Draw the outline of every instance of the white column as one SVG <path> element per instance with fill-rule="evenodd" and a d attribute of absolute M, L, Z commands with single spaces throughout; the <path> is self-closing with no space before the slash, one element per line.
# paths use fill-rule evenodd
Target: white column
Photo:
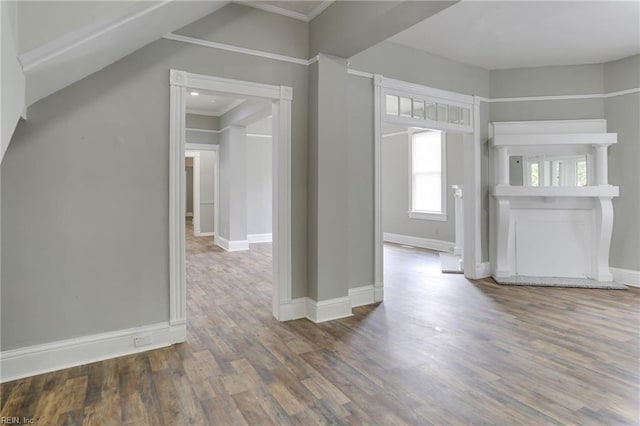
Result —
<path fill-rule="evenodd" d="M 596 165 L 595 182 L 596 185 L 608 185 L 608 157 L 607 153 L 608 145 L 595 145 L 595 161 Z"/>
<path fill-rule="evenodd" d="M 498 172 L 498 185 L 509 185 L 509 161 L 507 148 L 501 146 L 497 148 Z"/>
<path fill-rule="evenodd" d="M 457 255 L 462 256 L 464 251 L 464 216 L 463 193 L 463 185 L 453 185 L 454 192 L 455 214 L 455 244 L 453 254 Z"/>

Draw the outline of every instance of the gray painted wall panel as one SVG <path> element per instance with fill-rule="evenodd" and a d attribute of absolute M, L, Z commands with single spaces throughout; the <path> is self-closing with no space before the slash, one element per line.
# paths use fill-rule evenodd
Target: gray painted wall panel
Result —
<path fill-rule="evenodd" d="M 348 110 L 348 216 L 348 280 L 350 288 L 373 284 L 374 236 L 373 212 L 374 202 L 373 173 L 374 151 L 373 147 L 374 135 L 374 112 L 373 83 L 372 79 L 349 75 L 348 80 L 347 94 Z"/>
<path fill-rule="evenodd" d="M 9 266 L 2 269 L 2 350 L 161 322 L 168 320 L 168 178 L 169 68 L 217 76 L 293 87 L 292 178 L 293 297 L 306 296 L 306 213 L 307 67 L 162 40 L 151 44 L 106 68 L 33 105 L 29 112 L 29 121 L 20 124 L 2 164 L 2 242 L 3 264 Z M 25 318 L 23 306 L 29 306 L 31 314 Z M 305 42 L 290 38 L 289 44 Z"/>
<path fill-rule="evenodd" d="M 215 157 L 216 153 L 211 151 L 200 151 L 200 232 L 205 233 L 214 232 L 215 204 Z"/>
<path fill-rule="evenodd" d="M 246 164 L 247 234 L 264 234 L 272 232 L 272 139 L 270 138 L 247 136 L 246 143 Z"/>
<path fill-rule="evenodd" d="M 185 127 L 188 128 L 215 130 L 219 130 L 219 117 L 208 116 L 199 114 L 194 114 L 188 113 L 184 116 L 186 117 Z"/>

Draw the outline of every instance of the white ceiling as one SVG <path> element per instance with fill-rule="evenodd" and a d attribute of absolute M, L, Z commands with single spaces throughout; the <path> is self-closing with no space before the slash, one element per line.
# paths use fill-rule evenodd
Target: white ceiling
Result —
<path fill-rule="evenodd" d="M 314 1 L 310 0 L 300 1 L 281 1 L 259 0 L 236 0 L 235 3 L 237 3 L 290 17 L 307 22 L 308 22 L 317 16 L 336 0 L 326 0 Z"/>
<path fill-rule="evenodd" d="M 602 63 L 640 53 L 640 2 L 636 1 L 466 1 L 460 2 L 392 37 L 390 41 L 486 69 L 500 69 L 560 65 Z"/>
<path fill-rule="evenodd" d="M 187 92 L 186 107 L 187 113 L 214 116 L 218 117 L 223 115 L 227 112 L 245 102 L 245 99 L 229 97 L 211 94 L 200 91 L 194 91 L 199 94 L 196 96 L 192 95 L 193 92 L 189 91 Z"/>

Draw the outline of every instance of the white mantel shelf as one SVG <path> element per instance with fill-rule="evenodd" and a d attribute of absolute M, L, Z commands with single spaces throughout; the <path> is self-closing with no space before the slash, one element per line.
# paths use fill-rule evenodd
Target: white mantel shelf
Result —
<path fill-rule="evenodd" d="M 619 187 L 608 185 L 595 186 L 573 187 L 533 187 L 511 186 L 504 186 L 498 185 L 493 187 L 492 191 L 492 195 L 497 198 L 520 197 L 597 197 L 610 198 L 619 196 Z"/>

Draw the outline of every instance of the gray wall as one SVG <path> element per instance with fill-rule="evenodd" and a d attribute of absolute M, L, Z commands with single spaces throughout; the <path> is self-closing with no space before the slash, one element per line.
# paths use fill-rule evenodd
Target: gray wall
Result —
<path fill-rule="evenodd" d="M 373 161 L 374 151 L 373 142 L 374 138 L 373 117 L 374 113 L 373 80 L 349 74 L 347 83 L 348 127 L 348 226 L 347 231 L 348 239 L 347 243 L 348 253 L 348 278 L 349 288 L 374 284 L 374 228 L 373 219 L 374 197 L 374 176 Z"/>
<path fill-rule="evenodd" d="M 200 231 L 203 233 L 209 233 L 214 232 L 215 204 L 215 159 L 216 153 L 212 151 L 201 151 L 200 155 Z"/>
<path fill-rule="evenodd" d="M 218 230 L 222 238 L 231 241 L 245 241 L 247 237 L 247 229 L 246 166 L 246 127 L 231 126 L 221 133 L 219 155 L 220 155 L 219 168 L 219 225 Z"/>
<path fill-rule="evenodd" d="M 310 117 L 314 134 L 310 134 L 310 154 L 309 158 L 311 183 L 308 195 L 313 202 L 310 206 L 309 226 L 314 229 L 309 233 L 309 246 L 316 246 L 316 250 L 309 253 L 308 263 L 314 267 L 310 270 L 308 290 L 310 298 L 319 301 L 348 296 L 348 251 L 347 247 L 348 213 L 348 191 L 347 136 L 348 132 L 347 101 L 347 76 L 346 59 L 321 54 L 319 61 L 312 65 L 314 80 L 310 82 L 310 91 L 318 93 L 309 98 L 317 104 L 311 107 L 318 114 Z"/>
<path fill-rule="evenodd" d="M 451 185 L 464 185 L 464 180 L 463 154 L 464 142 L 461 134 L 446 134 L 446 161 L 447 221 L 412 219 L 408 218 L 410 188 L 409 183 L 409 152 L 410 146 L 407 134 L 384 137 L 382 148 L 382 196 L 383 204 L 382 208 L 383 232 L 451 242 L 455 243 L 455 216 L 453 191 Z"/>
<path fill-rule="evenodd" d="M 1 296 L 2 350 L 168 321 L 169 173 L 169 68 L 229 78 L 293 87 L 292 127 L 292 277 L 294 298 L 306 296 L 306 246 L 307 67 L 160 39 L 94 74 L 34 104 L 29 111 L 29 120 L 20 124 L 2 163 L 2 291 Z M 278 16 L 278 25 L 272 25 L 273 15 L 250 8 L 253 24 L 250 31 L 239 27 L 233 45 L 260 40 L 266 49 L 277 46 L 304 51 L 307 45 L 305 37 L 292 37 L 304 23 Z M 235 31 L 234 26 L 226 25 L 225 32 Z M 24 306 L 29 306 L 29 316 L 24 313 Z"/>
<path fill-rule="evenodd" d="M 610 266 L 639 271 L 640 265 L 640 176 L 638 166 L 640 162 L 640 93 L 634 93 L 604 99 L 604 110 L 609 132 L 618 132 L 618 143 L 609 148 L 609 180 L 611 184 L 620 186 L 620 196 L 613 200 L 615 218 L 610 257 Z M 640 54 L 632 57 L 610 63 L 604 64 L 604 88 L 606 93 L 640 87 Z"/>
<path fill-rule="evenodd" d="M 247 234 L 265 234 L 272 233 L 272 139 L 263 137 L 247 136 L 246 141 L 246 200 L 247 212 L 246 216 L 247 224 Z"/>
<path fill-rule="evenodd" d="M 185 127 L 188 128 L 201 129 L 214 130 L 218 130 L 220 127 L 219 121 L 219 117 L 208 116 L 199 114 L 195 114 L 187 113 L 185 116 Z"/>

